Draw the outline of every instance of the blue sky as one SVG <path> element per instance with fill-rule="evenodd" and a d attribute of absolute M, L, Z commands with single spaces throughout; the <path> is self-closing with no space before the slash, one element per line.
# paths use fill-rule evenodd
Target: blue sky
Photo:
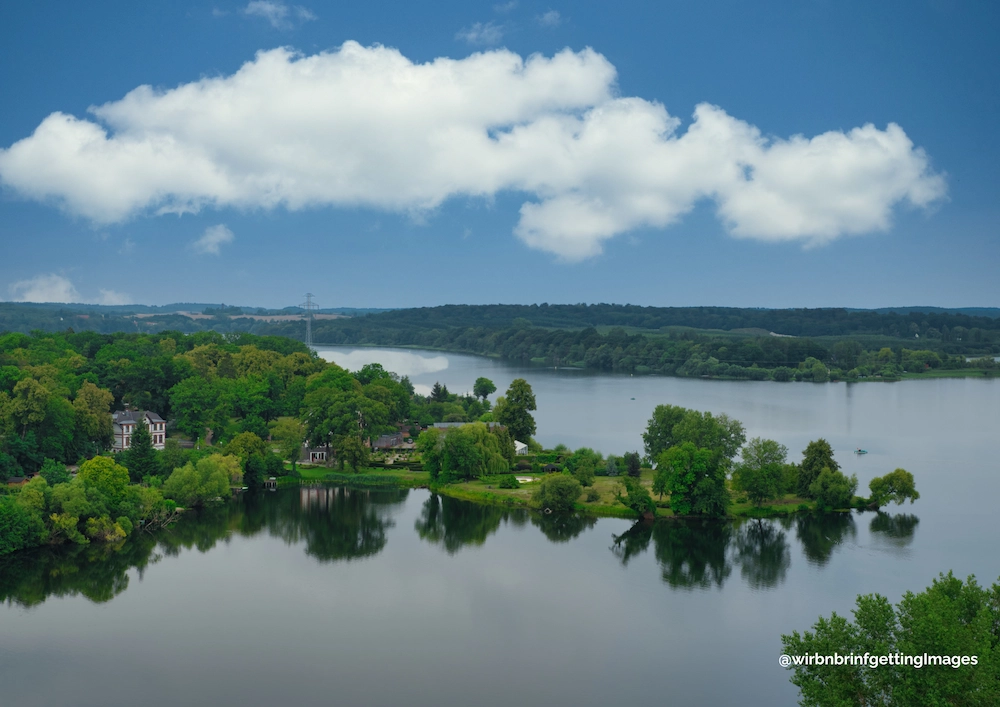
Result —
<path fill-rule="evenodd" d="M 118 303 L 220 302 L 276 307 L 298 304 L 309 290 L 322 306 L 393 307 L 455 303 L 612 302 L 662 306 L 711 305 L 779 307 L 927 305 L 999 306 L 1000 140 L 995 126 L 1000 102 L 1000 9 L 995 3 L 940 0 L 651 3 L 287 3 L 259 1 L 205 3 L 6 3 L 0 12 L 0 298 Z"/>

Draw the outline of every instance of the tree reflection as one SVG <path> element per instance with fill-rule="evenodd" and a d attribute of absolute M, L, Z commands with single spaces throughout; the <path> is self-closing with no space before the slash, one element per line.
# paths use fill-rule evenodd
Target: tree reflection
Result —
<path fill-rule="evenodd" d="M 585 530 L 593 527 L 598 522 L 596 518 L 574 513 L 531 513 L 531 523 L 540 529 L 547 539 L 553 542 L 567 542 L 576 537 Z"/>
<path fill-rule="evenodd" d="M 646 551 L 652 538 L 653 522 L 639 521 L 621 535 L 614 535 L 611 551 L 621 562 L 623 566 L 627 566 L 630 560 Z"/>
<path fill-rule="evenodd" d="M 732 571 L 732 564 L 728 556 L 727 549 L 733 535 L 732 523 L 711 521 L 684 521 L 680 522 L 659 522 L 654 524 L 652 535 L 655 556 L 661 568 L 663 580 L 672 587 L 686 589 L 715 587 L 721 588 Z"/>
<path fill-rule="evenodd" d="M 129 587 L 129 569 L 137 569 L 141 579 L 145 567 L 165 556 L 176 556 L 188 548 L 206 552 L 236 535 L 250 537 L 265 531 L 292 544 L 304 544 L 306 553 L 322 562 L 340 561 L 373 556 L 382 550 L 387 540 L 387 530 L 394 524 L 386 510 L 405 501 L 409 491 L 405 489 L 356 490 L 328 487 L 305 487 L 272 494 L 246 494 L 235 501 L 184 513 L 178 522 L 154 534 L 136 531 L 124 543 L 61 546 L 17 553 L 0 559 L 0 600 L 28 607 L 42 603 L 48 597 L 82 595 L 95 602 L 107 602 Z"/>
<path fill-rule="evenodd" d="M 896 549 L 903 549 L 910 545 L 913 539 L 916 527 L 920 520 L 912 514 L 899 513 L 891 515 L 884 512 L 877 512 L 870 523 L 869 528 L 874 537 L 881 540 L 886 544 Z"/>
<path fill-rule="evenodd" d="M 0 600 L 26 607 L 42 604 L 49 596 L 62 597 L 82 595 L 96 603 L 106 603 L 129 587 L 128 569 L 138 568 L 141 574 L 145 567 L 159 560 L 160 556 L 154 553 L 156 542 L 152 535 L 138 533 L 129 541 L 115 545 L 97 544 L 41 549 L 15 554 L 0 560 Z"/>
<path fill-rule="evenodd" d="M 784 581 L 790 562 L 790 552 L 784 533 L 777 523 L 756 519 L 745 522 L 738 530 L 735 542 L 735 558 L 741 569 L 741 575 L 753 589 L 772 588 Z"/>
<path fill-rule="evenodd" d="M 812 563 L 822 566 L 828 562 L 835 547 L 848 539 L 855 539 L 857 530 L 853 516 L 849 513 L 829 513 L 827 514 L 809 514 L 801 515 L 796 518 L 796 536 L 802 544 L 803 550 L 808 560 Z"/>
<path fill-rule="evenodd" d="M 414 526 L 420 538 L 434 544 L 441 544 L 449 554 L 454 554 L 463 547 L 469 545 L 482 545 L 488 536 L 497 530 L 502 520 L 506 518 L 507 512 L 497 507 L 466 502 L 432 493 L 423 505 L 420 516 Z"/>

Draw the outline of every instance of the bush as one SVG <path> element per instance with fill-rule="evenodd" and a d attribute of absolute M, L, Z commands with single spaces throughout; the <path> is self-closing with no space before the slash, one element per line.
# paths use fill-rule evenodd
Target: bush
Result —
<path fill-rule="evenodd" d="M 820 507 L 826 510 L 832 510 L 850 507 L 855 492 L 858 484 L 856 476 L 846 477 L 843 473 L 824 467 L 815 481 L 811 484 L 809 489 L 810 493 L 817 501 Z"/>
<path fill-rule="evenodd" d="M 587 492 L 585 498 L 586 501 L 591 503 L 600 500 L 600 493 L 594 488 L 590 488 Z"/>
<path fill-rule="evenodd" d="M 544 478 L 541 482 L 533 497 L 533 501 L 541 508 L 559 512 L 573 510 L 576 501 L 582 493 L 582 487 L 576 479 L 567 474 L 552 474 Z"/>
<path fill-rule="evenodd" d="M 509 475 L 502 475 L 499 477 L 498 488 L 505 489 L 515 489 L 520 487 L 520 483 L 514 475 L 507 474 Z"/>

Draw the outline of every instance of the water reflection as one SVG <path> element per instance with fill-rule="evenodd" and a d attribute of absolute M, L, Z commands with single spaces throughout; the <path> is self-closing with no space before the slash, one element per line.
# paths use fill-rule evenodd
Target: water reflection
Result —
<path fill-rule="evenodd" d="M 832 513 L 830 514 L 809 514 L 797 516 L 795 520 L 797 538 L 802 544 L 803 550 L 810 563 L 820 566 L 825 565 L 829 560 L 835 548 L 848 539 L 854 540 L 857 532 L 853 516 L 849 513 Z"/>
<path fill-rule="evenodd" d="M 808 515 L 777 520 L 750 519 L 736 522 L 702 521 L 682 521 L 638 522 L 622 534 L 613 536 L 612 552 L 624 566 L 653 545 L 653 555 L 660 567 L 663 581 L 674 589 L 721 588 L 738 566 L 742 579 L 754 590 L 775 588 L 784 582 L 791 564 L 791 554 L 787 533 L 793 526 L 809 563 L 826 564 L 837 545 L 856 534 L 854 519 L 848 514 L 832 515 Z M 900 538 L 912 536 L 912 528 L 918 520 L 911 516 L 873 520 L 873 532 L 898 533 Z M 886 528 L 883 532 L 876 528 L 876 523 Z"/>
<path fill-rule="evenodd" d="M 189 513 L 170 528 L 154 535 L 137 532 L 126 542 L 116 545 L 97 544 L 40 549 L 0 559 L 0 601 L 28 607 L 42 603 L 46 598 L 81 595 L 97 603 L 108 601 L 129 588 L 129 569 L 138 569 L 141 580 L 144 568 L 166 556 L 177 556 L 184 550 L 193 548 L 204 554 L 221 542 L 229 542 L 234 535 L 251 537 L 265 531 L 291 545 L 303 544 L 306 553 L 321 562 L 346 561 L 373 556 L 385 547 L 388 529 L 393 527 L 392 509 L 406 501 L 409 489 L 357 490 L 327 487 L 303 487 L 274 494 L 247 494 L 234 502 Z"/>
<path fill-rule="evenodd" d="M 140 535 L 133 540 L 117 545 L 76 545 L 66 548 L 46 548 L 20 553 L 0 560 L 0 601 L 28 608 L 42 603 L 50 596 L 59 597 L 81 595 L 96 603 L 108 602 L 129 587 L 128 570 L 138 567 L 140 578 L 145 567 L 159 560 L 160 556 L 154 553 L 156 542 L 150 535 Z"/>
<path fill-rule="evenodd" d="M 431 543 L 442 545 L 448 554 L 453 554 L 466 546 L 479 546 L 500 527 L 501 522 L 507 519 L 511 512 L 498 507 L 475 504 L 448 497 L 443 497 L 432 493 L 422 506 L 421 513 L 415 524 L 415 529 L 421 539 Z"/>
<path fill-rule="evenodd" d="M 320 562 L 350 561 L 375 556 L 385 548 L 394 517 L 411 492 L 406 489 L 357 489 L 317 486 L 244 496 L 235 502 L 189 514 L 166 531 L 154 535 L 138 533 L 123 544 L 45 548 L 0 559 L 0 600 L 26 607 L 37 606 L 49 596 L 83 595 L 94 602 L 106 602 L 128 589 L 131 569 L 137 569 L 140 579 L 147 566 L 192 548 L 205 552 L 236 537 L 266 533 L 291 545 L 301 545 L 307 555 Z M 824 566 L 841 543 L 854 540 L 858 532 L 852 513 L 821 515 L 810 514 L 773 520 L 637 522 L 623 534 L 613 536 L 612 553 L 624 567 L 652 547 L 652 558 L 658 563 L 663 583 L 680 590 L 722 588 L 737 567 L 742 580 L 755 590 L 776 588 L 785 581 L 792 561 L 788 538 L 793 530 L 809 563 Z M 420 538 L 453 554 L 466 547 L 481 547 L 503 524 L 535 526 L 549 542 L 565 544 L 596 525 L 599 520 L 581 515 L 544 514 L 467 502 L 431 493 L 422 503 L 414 528 Z M 904 551 L 912 541 L 919 520 L 914 515 L 876 513 L 868 526 L 874 542 L 896 552 Z"/>
<path fill-rule="evenodd" d="M 779 524 L 756 519 L 745 522 L 737 533 L 735 545 L 735 560 L 740 564 L 742 577 L 754 589 L 774 588 L 783 582 L 791 562 L 789 549 L 783 530 Z"/>
<path fill-rule="evenodd" d="M 531 523 L 540 529 L 547 539 L 553 542 L 567 542 L 576 537 L 585 530 L 593 527 L 598 522 L 596 518 L 573 514 L 553 514 L 531 513 Z"/>
<path fill-rule="evenodd" d="M 918 518 L 912 514 L 900 513 L 891 515 L 884 512 L 877 512 L 870 522 L 869 528 L 874 539 L 882 546 L 899 551 L 906 549 L 913 541 L 916 526 L 919 522 Z"/>

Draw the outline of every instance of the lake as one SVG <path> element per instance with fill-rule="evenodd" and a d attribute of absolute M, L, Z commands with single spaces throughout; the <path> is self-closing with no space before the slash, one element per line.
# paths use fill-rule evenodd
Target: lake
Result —
<path fill-rule="evenodd" d="M 995 380 L 954 379 L 852 384 L 737 382 L 602 374 L 521 366 L 492 359 L 424 351 L 320 347 L 320 354 L 353 370 L 372 360 L 408 376 L 421 390 L 439 380 L 453 392 L 470 391 L 476 376 L 492 378 L 501 394 L 513 378 L 525 377 L 536 391 L 538 441 L 617 453 L 641 448 L 641 434 L 654 406 L 665 402 L 741 419 L 749 436 L 771 437 L 786 445 L 795 461 L 810 440 L 825 436 L 847 474 L 857 473 L 863 492 L 871 478 L 901 466 L 914 473 L 921 500 L 883 515 L 868 513 L 745 523 L 659 523 L 651 527 L 616 519 L 565 518 L 479 506 L 415 490 L 356 491 L 311 486 L 246 497 L 218 509 L 191 515 L 164 533 L 128 541 L 118 552 L 95 546 L 24 553 L 0 565 L 0 675 L 4 705 L 347 705 L 604 705 L 621 703 L 795 705 L 797 692 L 777 662 L 781 633 L 808 629 L 820 614 L 849 613 L 857 593 L 881 592 L 895 603 L 906 590 L 920 591 L 941 571 L 975 575 L 986 585 L 1000 577 L 994 514 L 1000 485 L 1000 384 Z"/>

